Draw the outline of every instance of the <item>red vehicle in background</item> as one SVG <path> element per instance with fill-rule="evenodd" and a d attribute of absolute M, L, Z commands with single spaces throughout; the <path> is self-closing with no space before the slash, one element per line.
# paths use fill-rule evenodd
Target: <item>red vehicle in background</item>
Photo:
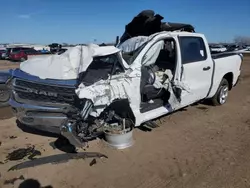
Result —
<path fill-rule="evenodd" d="M 22 61 L 20 62 L 27 60 L 28 58 L 28 56 L 33 55 L 40 55 L 41 53 L 32 48 L 16 47 L 15 48 L 11 48 L 7 49 L 8 57 L 9 60 L 14 61 Z"/>

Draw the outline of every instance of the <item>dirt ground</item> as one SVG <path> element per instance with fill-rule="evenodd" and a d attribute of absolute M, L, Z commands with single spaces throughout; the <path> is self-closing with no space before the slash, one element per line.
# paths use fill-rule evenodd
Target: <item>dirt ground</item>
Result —
<path fill-rule="evenodd" d="M 16 161 L 4 162 L 7 154 L 15 149 L 26 147 L 31 144 L 36 146 L 36 149 L 40 151 L 42 156 L 52 155 L 58 153 L 63 153 L 58 149 L 53 149 L 52 144 L 56 139 L 52 137 L 44 137 L 23 132 L 17 127 L 15 118 L 10 116 L 10 110 L 7 108 L 1 109 L 0 113 L 2 119 L 0 125 L 1 126 L 0 137 L 1 144 L 0 149 L 0 159 L 4 164 L 0 164 L 0 187 L 38 187 L 27 179 L 37 180 L 43 186 L 50 186 L 56 188 L 88 188 L 92 187 L 103 188 L 160 188 L 164 187 L 207 188 L 239 188 L 250 187 L 250 76 L 250 56 L 244 59 L 243 70 L 240 82 L 230 93 L 228 101 L 226 104 L 220 107 L 213 107 L 202 104 L 192 106 L 168 116 L 161 118 L 161 126 L 150 132 L 146 132 L 136 129 L 134 133 L 135 145 L 128 149 L 119 151 L 109 148 L 100 140 L 90 142 L 86 151 L 93 151 L 100 152 L 107 155 L 109 159 L 96 159 L 96 165 L 90 166 L 91 159 L 71 160 L 67 162 L 58 164 L 50 164 L 13 171 L 7 172 L 10 167 L 22 161 Z M 6 181 L 11 179 L 20 177 L 22 175 L 24 180 L 17 180 L 12 184 Z"/>
<path fill-rule="evenodd" d="M 12 62 L 5 60 L 0 60 L 0 70 L 5 70 L 17 68 L 19 67 L 20 63 L 16 62 Z"/>

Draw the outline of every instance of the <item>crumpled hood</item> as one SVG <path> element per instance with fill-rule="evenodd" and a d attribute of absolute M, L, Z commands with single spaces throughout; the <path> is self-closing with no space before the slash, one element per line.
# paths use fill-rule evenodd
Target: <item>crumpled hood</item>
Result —
<path fill-rule="evenodd" d="M 64 53 L 60 55 L 54 55 L 43 57 L 33 58 L 21 63 L 20 68 L 23 71 L 27 73 L 38 77 L 42 79 L 54 79 L 65 80 L 76 79 L 79 73 L 86 71 L 86 70 L 93 60 L 93 57 L 102 56 L 118 53 L 121 50 L 113 46 L 106 46 L 100 47 L 94 44 L 90 44 L 86 46 L 77 46 L 70 49 Z"/>

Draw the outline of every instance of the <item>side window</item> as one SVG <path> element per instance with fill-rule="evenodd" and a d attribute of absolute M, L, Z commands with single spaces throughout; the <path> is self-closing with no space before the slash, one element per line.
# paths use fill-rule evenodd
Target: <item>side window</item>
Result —
<path fill-rule="evenodd" d="M 23 50 L 26 55 L 30 55 L 31 54 L 30 50 L 25 49 Z"/>
<path fill-rule="evenodd" d="M 110 74 L 114 75 L 118 74 L 122 72 L 124 72 L 124 70 L 122 66 L 119 61 L 117 54 L 113 54 L 111 55 L 95 57 L 90 65 L 88 69 L 93 69 L 101 71 L 104 73 L 106 70 L 107 75 Z"/>
<path fill-rule="evenodd" d="M 25 49 L 25 53 L 28 55 L 32 55 L 37 53 L 36 50 L 32 49 Z"/>
<path fill-rule="evenodd" d="M 20 51 L 22 49 L 18 48 L 13 48 L 12 51 L 12 53 L 16 53 Z"/>
<path fill-rule="evenodd" d="M 193 62 L 202 61 L 207 59 L 207 55 L 205 45 L 203 39 L 199 37 L 180 37 L 180 45 L 182 61 L 182 64 L 192 63 Z"/>

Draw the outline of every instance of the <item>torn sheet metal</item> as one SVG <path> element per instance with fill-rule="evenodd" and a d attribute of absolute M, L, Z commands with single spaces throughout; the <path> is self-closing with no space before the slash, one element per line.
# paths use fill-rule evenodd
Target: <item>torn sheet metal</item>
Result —
<path fill-rule="evenodd" d="M 56 79 L 65 80 L 76 79 L 78 76 L 78 74 L 85 71 L 91 63 L 93 59 L 93 57 L 102 56 L 118 53 L 121 50 L 113 46 L 108 46 L 100 47 L 94 44 L 91 44 L 87 46 L 77 46 L 70 49 L 64 53 L 60 55 L 53 55 L 42 58 L 34 58 L 21 63 L 20 68 L 23 71 L 32 75 L 37 76 L 42 79 Z"/>
<path fill-rule="evenodd" d="M 78 88 L 76 89 L 76 93 L 80 99 L 87 99 L 91 100 L 94 104 L 95 108 L 91 114 L 91 115 L 95 116 L 99 116 L 106 106 L 107 106 L 113 101 L 116 99 L 128 99 L 130 102 L 132 108 L 133 104 L 136 107 L 140 106 L 140 75 L 142 75 L 138 72 L 137 76 L 133 75 L 125 74 L 116 75 L 111 78 L 107 80 L 101 80 L 92 85 L 88 86 L 84 86 L 83 84 L 80 84 Z M 101 108 L 97 107 L 101 105 Z"/>

